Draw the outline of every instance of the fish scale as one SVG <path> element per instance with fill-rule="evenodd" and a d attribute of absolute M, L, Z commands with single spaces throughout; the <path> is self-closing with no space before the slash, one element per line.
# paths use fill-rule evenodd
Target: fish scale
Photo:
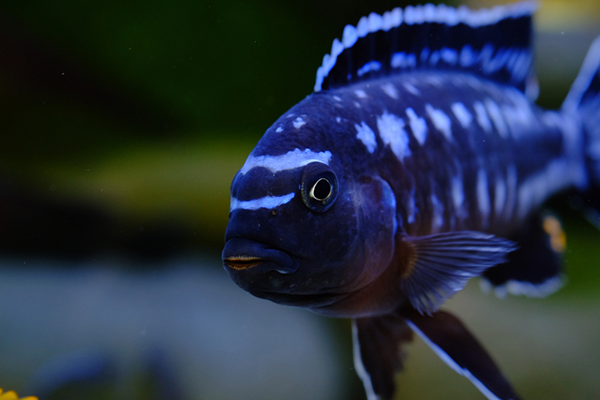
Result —
<path fill-rule="evenodd" d="M 501 297 L 507 293 L 543 297 L 561 287 L 564 238 L 557 218 L 541 211 L 547 198 L 567 191 L 598 216 L 600 211 L 600 38 L 593 43 L 579 75 L 560 110 L 547 112 L 533 103 L 538 92 L 532 64 L 531 25 L 535 3 L 525 2 L 479 10 L 429 5 L 394 9 L 381 15 L 374 13 L 345 28 L 341 40 L 337 39 L 319 67 L 313 93 L 286 112 L 264 134 L 232 182 L 230 216 L 223 255 L 224 267 L 234 281 L 251 294 L 280 304 L 303 307 L 325 316 L 353 319 L 354 361 L 369 400 L 392 400 L 395 390 L 395 374 L 403 365 L 399 351 L 416 333 L 453 369 L 470 380 L 489 400 L 520 399 L 490 356 L 460 321 L 440 308 L 474 276 Z"/>

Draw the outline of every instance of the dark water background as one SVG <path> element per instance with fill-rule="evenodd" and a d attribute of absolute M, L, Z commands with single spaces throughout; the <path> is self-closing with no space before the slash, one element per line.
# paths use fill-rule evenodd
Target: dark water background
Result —
<path fill-rule="evenodd" d="M 312 91 L 316 69 L 347 23 L 356 23 L 360 16 L 409 4 L 401 1 L 190 1 L 59 0 L 1 3 L 0 14 L 0 387 L 28 394 L 65 399 L 151 399 L 168 397 L 172 399 L 360 399 L 365 398 L 352 366 L 348 321 L 325 320 L 302 310 L 280 307 L 253 298 L 233 285 L 222 270 L 219 257 L 228 215 L 230 181 L 266 128 L 286 110 Z M 556 199 L 550 205 L 563 216 L 568 240 L 566 263 L 569 281 L 561 291 L 545 300 L 513 298 L 502 300 L 479 292 L 476 281 L 449 303 L 492 352 L 525 399 L 600 399 L 600 304 L 599 233 L 565 205 L 564 199 Z M 600 8 L 589 1 L 543 1 L 540 13 L 537 62 L 541 87 L 540 105 L 558 108 L 593 38 L 600 33 Z M 399 376 L 399 399 L 483 399 L 479 392 L 439 361 L 420 341 L 411 346 L 406 372 Z"/>

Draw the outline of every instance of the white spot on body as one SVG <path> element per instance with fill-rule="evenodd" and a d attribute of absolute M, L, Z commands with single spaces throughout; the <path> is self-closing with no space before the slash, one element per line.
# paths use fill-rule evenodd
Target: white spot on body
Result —
<path fill-rule="evenodd" d="M 443 227 L 444 221 L 444 207 L 442 202 L 440 202 L 436 195 L 432 193 L 431 198 L 431 202 L 433 210 L 432 225 L 432 232 L 438 232 Z"/>
<path fill-rule="evenodd" d="M 451 180 L 451 195 L 453 204 L 455 208 L 455 214 L 457 218 L 462 218 L 466 216 L 466 214 L 463 206 L 465 198 L 464 193 L 463 183 L 460 176 L 454 176 Z"/>
<path fill-rule="evenodd" d="M 418 116 L 412 108 L 408 108 L 404 111 L 409 119 L 409 125 L 414 136 L 417 141 L 420 145 L 424 145 L 426 140 L 428 131 L 428 127 L 426 122 L 424 118 Z"/>
<path fill-rule="evenodd" d="M 331 159 L 332 155 L 330 151 L 318 152 L 314 152 L 309 149 L 302 150 L 296 149 L 285 154 L 275 156 L 265 155 L 254 157 L 256 156 L 249 156 L 245 163 L 239 171 L 240 174 L 244 174 L 253 168 L 258 167 L 262 167 L 266 168 L 272 172 L 277 172 L 301 167 L 312 162 L 321 162 L 328 165 Z"/>
<path fill-rule="evenodd" d="M 358 98 L 364 99 L 368 97 L 365 91 L 360 89 L 356 90 L 354 92 Z"/>
<path fill-rule="evenodd" d="M 415 222 L 416 218 L 416 211 L 417 211 L 415 194 L 414 190 L 413 190 L 410 195 L 406 204 L 407 212 L 407 223 L 411 224 Z"/>
<path fill-rule="evenodd" d="M 386 94 L 390 97 L 394 99 L 398 99 L 399 95 L 397 90 L 395 86 L 390 82 L 381 85 L 381 88 L 384 92 Z"/>
<path fill-rule="evenodd" d="M 355 128 L 357 131 L 356 138 L 360 140 L 364 145 L 367 149 L 368 152 L 372 154 L 376 150 L 377 146 L 376 138 L 375 134 L 371 128 L 362 120 L 361 125 L 355 124 Z"/>
<path fill-rule="evenodd" d="M 569 173 L 569 165 L 565 158 L 559 158 L 551 162 L 542 170 L 528 177 L 519 185 L 517 198 L 518 200 L 518 215 L 524 217 L 533 208 L 537 207 L 550 195 L 567 187 L 572 184 L 571 176 Z"/>
<path fill-rule="evenodd" d="M 498 176 L 496 180 L 495 186 L 494 205 L 495 214 L 498 216 L 502 214 L 503 208 L 504 208 L 507 194 L 506 191 L 506 184 L 502 178 L 502 176 Z"/>
<path fill-rule="evenodd" d="M 331 97 L 335 100 L 335 101 L 342 102 L 342 98 L 338 97 L 340 96 L 335 95 Z"/>
<path fill-rule="evenodd" d="M 433 124 L 444 136 L 448 140 L 452 140 L 451 122 L 450 118 L 440 109 L 436 109 L 429 103 L 425 105 L 425 109 Z"/>
<path fill-rule="evenodd" d="M 481 102 L 477 101 L 473 105 L 473 109 L 475 110 L 477 122 L 480 126 L 486 133 L 490 133 L 492 130 L 492 125 L 484 105 Z"/>
<path fill-rule="evenodd" d="M 421 93 L 415 86 L 410 83 L 406 82 L 405 81 L 402 85 L 408 92 L 416 96 L 420 96 L 421 94 Z"/>
<path fill-rule="evenodd" d="M 298 117 L 293 121 L 293 125 L 295 129 L 299 129 L 300 128 L 307 123 L 301 118 L 303 117 Z"/>
<path fill-rule="evenodd" d="M 277 127 L 275 131 L 278 133 L 284 132 L 283 131 L 284 129 L 280 126 L 278 127 Z"/>
<path fill-rule="evenodd" d="M 488 182 L 487 176 L 485 170 L 481 169 L 477 173 L 477 183 L 476 188 L 478 207 L 481 214 L 485 221 L 489 216 L 491 207 L 490 202 Z"/>
<path fill-rule="evenodd" d="M 409 138 L 407 133 L 404 128 L 405 124 L 401 118 L 395 115 L 386 112 L 377 118 L 377 126 L 379 133 L 379 135 L 384 144 L 389 145 L 392 151 L 401 162 L 406 156 L 410 156 L 412 154 L 409 146 Z"/>
<path fill-rule="evenodd" d="M 511 217 L 516 205 L 517 198 L 518 182 L 518 178 L 517 171 L 515 166 L 511 164 L 507 167 L 506 180 L 506 200 L 504 210 L 504 214 L 507 219 Z"/>
<path fill-rule="evenodd" d="M 485 106 L 498 132 L 503 138 L 507 138 L 509 133 L 498 104 L 489 98 L 485 100 Z"/>
<path fill-rule="evenodd" d="M 471 125 L 473 118 L 472 114 L 468 111 L 464 104 L 460 102 L 456 102 L 451 105 L 451 109 L 457 119 L 463 128 L 466 129 Z"/>
<path fill-rule="evenodd" d="M 336 118 L 336 122 L 339 123 L 341 123 L 342 120 L 341 117 L 337 116 Z"/>
<path fill-rule="evenodd" d="M 262 198 L 245 201 L 240 201 L 233 197 L 231 198 L 230 207 L 230 212 L 238 209 L 251 210 L 256 210 L 262 208 L 272 209 L 287 203 L 292 200 L 295 195 L 293 192 L 282 196 L 267 196 Z"/>

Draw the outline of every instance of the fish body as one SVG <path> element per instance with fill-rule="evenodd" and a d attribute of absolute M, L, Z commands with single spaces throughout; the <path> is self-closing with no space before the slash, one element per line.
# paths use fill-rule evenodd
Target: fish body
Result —
<path fill-rule="evenodd" d="M 527 2 L 483 11 L 428 5 L 365 16 L 356 27 L 347 26 L 341 41 L 336 40 L 317 73 L 315 92 L 290 109 L 267 130 L 232 182 L 230 218 L 223 257 L 225 268 L 237 285 L 255 295 L 281 304 L 305 307 L 322 315 L 354 319 L 355 363 L 370 399 L 391 399 L 394 392 L 394 372 L 402 367 L 397 350 L 416 332 L 453 368 L 470 379 L 489 399 L 515 399 L 519 398 L 489 356 L 457 318 L 439 309 L 444 301 L 463 288 L 471 277 L 481 277 L 498 292 L 543 296 L 561 287 L 560 249 L 555 239 L 562 234 L 554 219 L 539 212 L 545 200 L 557 193 L 572 189 L 587 196 L 597 187 L 600 175 L 594 145 L 600 138 L 598 131 L 600 40 L 593 47 L 561 111 L 546 111 L 533 104 L 537 86 L 533 75 L 530 36 L 533 4 Z"/>

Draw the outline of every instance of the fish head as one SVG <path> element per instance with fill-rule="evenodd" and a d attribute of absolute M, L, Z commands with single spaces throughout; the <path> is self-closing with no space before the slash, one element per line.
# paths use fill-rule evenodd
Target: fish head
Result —
<path fill-rule="evenodd" d="M 251 156 L 232 182 L 230 218 L 225 237 L 225 246 L 222 254 L 224 267 L 236 284 L 253 295 L 282 304 L 314 308 L 322 308 L 341 300 L 350 293 L 363 287 L 380 275 L 390 262 L 393 252 L 395 228 L 395 202 L 388 183 L 372 178 L 355 178 L 328 152 L 314 152 L 309 149 L 297 149 L 278 156 Z"/>

